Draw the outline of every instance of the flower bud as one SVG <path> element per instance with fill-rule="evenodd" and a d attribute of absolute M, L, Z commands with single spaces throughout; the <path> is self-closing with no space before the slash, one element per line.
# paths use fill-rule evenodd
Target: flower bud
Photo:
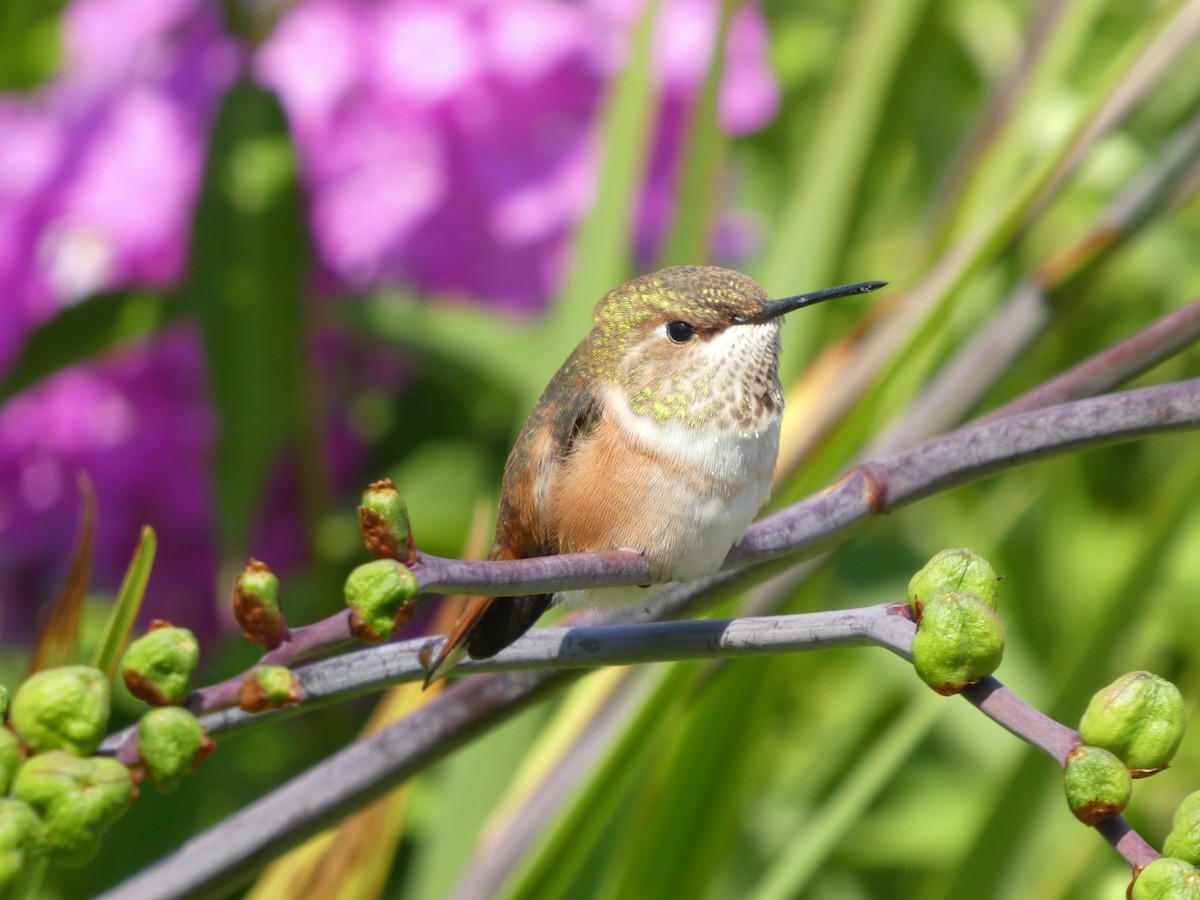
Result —
<path fill-rule="evenodd" d="M 918 573 L 910 580 L 907 595 L 914 614 L 919 615 L 923 605 L 936 594 L 946 590 L 973 594 L 989 606 L 995 608 L 999 578 L 990 563 L 974 551 L 963 548 L 944 550 L 934 555 Z"/>
<path fill-rule="evenodd" d="M 236 580 L 233 598 L 233 610 L 235 618 L 247 639 L 268 649 L 275 649 L 287 636 L 288 630 L 282 612 L 278 579 L 265 563 L 251 558 Z"/>
<path fill-rule="evenodd" d="M 30 881 L 35 875 L 34 861 L 42 856 L 45 827 L 33 808 L 23 801 L 10 798 L 0 798 L 0 895 L 8 897 L 30 896 L 28 890 L 22 890 L 22 886 L 31 886 Z"/>
<path fill-rule="evenodd" d="M 11 721 L 22 740 L 36 752 L 63 749 L 82 756 L 89 755 L 97 748 L 105 733 L 110 712 L 111 692 L 108 680 L 100 670 L 87 666 L 75 665 L 48 669 L 35 673 L 19 686 L 12 703 Z"/>
<path fill-rule="evenodd" d="M 1184 860 L 1193 865 L 1200 863 L 1200 790 L 1191 794 L 1183 800 L 1175 812 L 1172 829 L 1165 841 L 1163 849 L 1164 855 Z"/>
<path fill-rule="evenodd" d="M 180 707 L 164 707 L 147 712 L 140 721 L 137 739 L 139 757 L 156 786 L 163 792 L 173 791 L 177 786 L 179 778 L 193 771 L 216 746 L 196 717 L 189 711 Z"/>
<path fill-rule="evenodd" d="M 385 640 L 411 616 L 414 601 L 419 590 L 416 578 L 406 566 L 391 559 L 381 559 L 356 567 L 348 576 L 344 590 L 346 601 L 351 610 L 350 630 L 359 639 L 368 643 L 376 643 Z"/>
<path fill-rule="evenodd" d="M 1184 860 L 1167 857 L 1162 857 L 1150 863 L 1137 873 L 1129 893 L 1131 900 L 1200 900 L 1200 871 Z"/>
<path fill-rule="evenodd" d="M 10 693 L 8 687 L 0 684 L 0 722 L 2 722 L 6 717 L 10 701 Z"/>
<path fill-rule="evenodd" d="M 8 793 L 17 770 L 21 761 L 21 750 L 18 738 L 10 730 L 0 727 L 0 796 Z"/>
<path fill-rule="evenodd" d="M 190 679 L 199 659 L 199 645 L 193 633 L 185 628 L 164 625 L 155 628 L 131 643 L 126 651 L 121 667 L 126 686 L 135 697 L 153 706 L 182 705 L 190 694 Z"/>
<path fill-rule="evenodd" d="M 1081 719 L 1079 730 L 1081 742 L 1107 749 L 1123 760 L 1136 778 L 1149 775 L 1166 767 L 1178 748 L 1184 732 L 1184 712 L 1183 699 L 1178 689 L 1169 681 L 1148 672 L 1139 671 L 1126 674 L 1094 695 Z"/>
<path fill-rule="evenodd" d="M 912 644 L 912 659 L 915 670 L 924 682 L 940 694 L 951 695 L 991 674 L 1001 662 L 1004 645 L 1004 632 L 1002 624 L 993 609 L 974 595 L 966 592 L 942 591 L 930 598 L 925 604 Z"/>
<path fill-rule="evenodd" d="M 376 559 L 391 559 L 407 564 L 415 562 L 416 556 L 407 507 L 401 494 L 389 478 L 371 484 L 362 496 L 362 503 L 358 508 L 360 532 L 369 553 Z"/>
<path fill-rule="evenodd" d="M 1080 745 L 1068 754 L 1064 772 L 1064 781 L 1067 800 L 1072 812 L 1084 824 L 1093 825 L 1105 818 L 1119 814 L 1125 809 L 1132 795 L 1132 779 L 1123 762 L 1110 752 L 1101 748 Z"/>
<path fill-rule="evenodd" d="M 128 769 L 114 759 L 106 757 L 78 757 L 63 751 L 52 751 L 31 758 L 23 764 L 14 782 L 13 793 L 15 797 L 28 803 L 40 817 L 46 828 L 44 845 L 52 862 L 70 866 L 82 865 L 94 856 L 104 832 L 126 811 L 133 798 L 133 783 Z"/>
<path fill-rule="evenodd" d="M 301 690 L 293 672 L 285 666 L 263 665 L 247 673 L 239 689 L 239 707 L 244 711 L 250 713 L 258 713 L 299 702 L 302 698 Z"/>

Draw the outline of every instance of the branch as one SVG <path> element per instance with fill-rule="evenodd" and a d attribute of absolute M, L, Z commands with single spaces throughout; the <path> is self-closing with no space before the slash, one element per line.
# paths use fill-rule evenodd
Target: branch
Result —
<path fill-rule="evenodd" d="M 722 568 L 732 568 L 793 553 L 808 557 L 848 536 L 876 516 L 900 508 L 935 493 L 957 487 L 1042 458 L 1148 436 L 1200 426 L 1200 378 L 1082 400 L 967 426 L 918 446 L 857 467 L 829 491 L 793 505 L 751 525 L 742 542 L 731 551 Z M 648 584 L 653 580 L 649 567 L 640 556 L 625 550 L 603 553 L 582 553 L 513 561 L 457 561 L 423 554 L 415 569 L 422 591 L 508 596 L 595 587 Z"/>
<path fill-rule="evenodd" d="M 567 679 L 567 674 L 524 671 L 503 678 L 485 677 L 460 682 L 436 703 L 418 710 L 397 725 L 359 741 L 179 848 L 175 853 L 103 896 L 112 900 L 139 900 L 228 891 L 248 878 L 267 861 L 328 826 L 329 822 L 375 797 L 451 751 L 502 714 L 525 705 Z M 876 644 L 908 660 L 915 628 L 906 603 L 785 616 L 600 627 L 538 629 L 491 660 L 464 662 L 463 669 L 480 672 L 559 667 L 575 668 L 690 659 L 726 658 Z M 437 637 L 375 648 L 306 666 L 296 673 L 307 697 L 324 704 L 372 689 L 419 680 L 425 673 L 420 658 L 443 639 Z M 1027 704 L 992 677 L 964 690 L 965 698 L 1004 728 L 1051 756 L 1060 766 L 1079 741 L 1078 734 Z M 1159 855 L 1121 819 L 1107 821 L 1099 830 L 1132 866 L 1144 865 Z M 210 716 L 205 724 L 234 728 L 251 718 L 236 710 Z M 267 716 L 288 715 L 285 709 Z"/>

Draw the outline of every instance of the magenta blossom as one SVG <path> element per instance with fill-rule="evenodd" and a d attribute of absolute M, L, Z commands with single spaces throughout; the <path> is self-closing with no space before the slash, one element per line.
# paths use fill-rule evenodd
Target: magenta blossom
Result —
<path fill-rule="evenodd" d="M 177 283 L 184 269 L 187 241 L 208 133 L 217 104 L 241 65 L 238 46 L 222 31 L 220 12 L 204 0 L 77 0 L 63 15 L 64 66 L 60 77 L 28 95 L 0 95 L 0 343 L 0 373 L 9 366 L 31 328 L 96 291 L 126 287 L 166 287 Z M 207 395 L 202 351 L 193 332 L 180 328 L 120 356 L 63 371 L 0 406 L 0 630 L 8 640 L 28 635 L 36 613 L 62 583 L 79 509 L 76 471 L 88 472 L 100 502 L 95 551 L 95 584 L 111 591 L 118 584 L 144 523 L 154 525 L 160 537 L 159 563 L 151 582 L 148 609 L 185 618 L 203 631 L 215 623 L 213 592 L 216 561 L 210 468 L 215 422 Z"/>
<path fill-rule="evenodd" d="M 30 95 L 0 95 L 0 281 L 5 287 L 0 318 L 0 373 L 9 365 L 30 327 L 96 291 L 127 286 L 162 287 L 175 283 L 182 273 L 189 226 L 208 130 L 218 100 L 239 69 L 239 50 L 221 30 L 219 11 L 203 0 L 78 0 L 66 11 L 63 23 L 64 67 L 61 77 Z"/>
<path fill-rule="evenodd" d="M 489 299 L 513 308 L 539 309 L 562 281 L 569 235 L 588 211 L 598 172 L 596 121 L 604 91 L 624 63 L 643 3 L 606 0 L 571 5 L 551 0 L 511 0 L 501 3 L 418 0 L 312 0 L 289 11 L 255 59 L 255 73 L 282 95 L 299 142 L 320 260 L 334 282 L 353 289 L 388 283 Z M 674 180 L 688 114 L 701 88 L 717 40 L 717 0 L 664 0 L 657 25 L 655 55 L 661 117 L 636 226 L 638 249 L 648 259 L 670 223 Z M 721 121 L 732 134 L 759 128 L 775 114 L 779 89 L 765 61 L 766 35 L 760 12 L 746 5 L 731 23 L 720 100 Z"/>
<path fill-rule="evenodd" d="M 147 611 L 176 618 L 203 633 L 210 632 L 216 623 L 214 517 L 209 461 L 215 435 L 215 422 L 206 392 L 202 351 L 193 331 L 178 329 L 111 359 L 64 370 L 0 407 L 0 598 L 0 631 L 7 639 L 29 634 L 39 605 L 51 598 L 63 579 L 80 505 L 75 472 L 86 471 L 94 485 L 99 506 L 95 550 L 95 582 L 110 588 L 117 586 L 135 548 L 142 524 L 152 524 L 158 535 L 160 550 L 148 592 Z"/>

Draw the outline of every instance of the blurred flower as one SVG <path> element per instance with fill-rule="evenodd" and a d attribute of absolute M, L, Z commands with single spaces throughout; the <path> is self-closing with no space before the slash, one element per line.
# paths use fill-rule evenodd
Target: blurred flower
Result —
<path fill-rule="evenodd" d="M 219 11 L 202 0 L 78 0 L 66 11 L 62 27 L 65 65 L 60 77 L 31 96 L 0 94 L 0 283 L 5 284 L 0 330 L 0 373 L 10 364 L 29 329 L 62 308 L 100 290 L 131 285 L 154 287 L 171 285 L 182 272 L 192 205 L 198 185 L 206 135 L 216 103 L 240 67 L 238 47 L 221 30 Z"/>
<path fill-rule="evenodd" d="M 355 289 L 390 283 L 484 298 L 515 308 L 540 308 L 564 275 L 569 234 L 589 208 L 598 173 L 597 114 L 606 87 L 624 63 L 643 3 L 614 0 L 575 4 L 538 0 L 432 2 L 428 0 L 312 0 L 289 11 L 255 59 L 255 73 L 283 96 L 300 146 L 320 258 L 333 280 Z M 717 38 L 719 6 L 715 0 L 665 0 L 656 28 L 654 57 L 661 109 L 646 185 L 636 219 L 637 250 L 648 261 L 671 222 L 675 173 L 682 154 L 688 116 L 704 80 Z M 721 123 L 733 134 L 757 129 L 771 119 L 778 102 L 778 87 L 765 61 L 766 33 L 758 8 L 746 5 L 731 24 L 720 96 Z"/>
<path fill-rule="evenodd" d="M 168 287 L 181 277 L 208 129 L 219 98 L 239 70 L 241 52 L 222 29 L 219 10 L 202 0 L 78 0 L 66 11 L 62 25 L 65 65 L 59 78 L 30 95 L 0 95 L 0 373 L 9 366 L 31 327 L 96 291 L 127 286 Z M 193 332 L 178 329 L 116 357 L 64 370 L 0 407 L 0 629 L 8 640 L 29 635 L 38 606 L 52 597 L 62 581 L 80 503 L 74 473 L 85 469 L 95 485 L 99 504 L 94 581 L 108 589 L 117 586 L 144 523 L 154 524 L 161 547 L 148 595 L 148 609 L 183 615 L 203 633 L 216 623 L 212 594 L 216 560 L 209 460 L 215 427 L 206 391 L 202 351 Z"/>
<path fill-rule="evenodd" d="M 215 423 L 206 393 L 202 350 L 192 331 L 177 328 L 159 338 L 113 358 L 60 372 L 0 407 L 0 598 L 0 631 L 8 640 L 31 632 L 39 604 L 54 595 L 62 579 L 80 503 L 74 475 L 80 468 L 89 474 L 95 486 L 99 511 L 94 560 L 96 583 L 118 585 L 144 523 L 152 523 L 159 537 L 159 552 L 148 591 L 148 612 L 181 614 L 187 625 L 202 634 L 212 632 L 217 611 L 212 601 L 216 560 L 209 456 L 215 435 Z"/>

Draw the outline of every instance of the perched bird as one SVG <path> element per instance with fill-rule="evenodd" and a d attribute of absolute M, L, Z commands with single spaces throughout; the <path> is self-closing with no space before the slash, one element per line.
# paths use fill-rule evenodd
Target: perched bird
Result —
<path fill-rule="evenodd" d="M 554 376 L 528 418 L 507 461 L 490 560 L 508 560 L 586 551 L 634 550 L 646 557 L 656 582 L 692 580 L 715 572 L 768 498 L 778 450 L 783 400 L 778 374 L 781 315 L 835 297 L 875 290 L 885 282 L 859 283 L 773 301 L 753 280 L 732 270 L 707 266 L 670 268 L 632 280 L 610 291 L 594 308 L 594 327 Z M 489 658 L 520 637 L 557 599 L 629 604 L 644 596 L 637 587 L 600 589 L 504 598 L 471 598 L 429 671 L 426 684 L 442 676 L 465 655 Z"/>

